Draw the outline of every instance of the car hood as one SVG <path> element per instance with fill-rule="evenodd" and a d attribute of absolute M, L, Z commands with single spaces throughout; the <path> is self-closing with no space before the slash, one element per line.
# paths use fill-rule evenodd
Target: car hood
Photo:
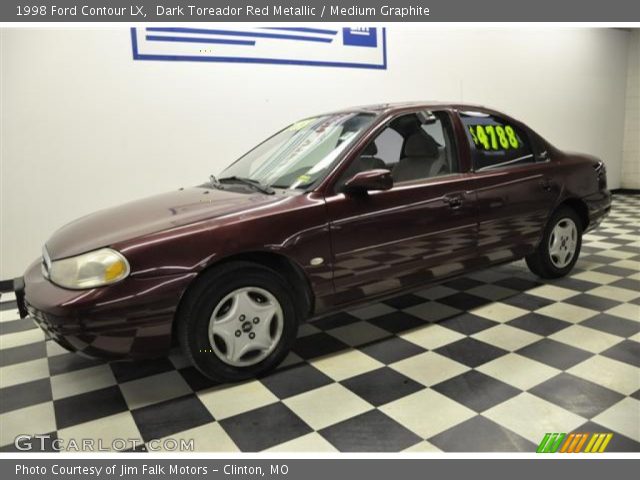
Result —
<path fill-rule="evenodd" d="M 259 205 L 263 206 L 281 199 L 281 195 L 267 195 L 259 193 L 241 193 L 196 187 L 192 187 L 157 195 L 103 210 L 80 218 L 59 229 L 46 243 L 47 251 L 52 260 L 63 258 L 79 254 L 145 235 L 203 220 L 247 210 Z"/>

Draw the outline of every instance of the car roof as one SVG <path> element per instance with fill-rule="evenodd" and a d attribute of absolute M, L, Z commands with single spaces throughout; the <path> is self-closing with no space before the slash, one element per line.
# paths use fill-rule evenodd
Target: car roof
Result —
<path fill-rule="evenodd" d="M 492 110 L 482 105 L 458 102 L 436 101 L 408 101 L 406 102 L 394 102 L 357 106 L 341 109 L 330 113 L 338 113 L 359 111 L 366 112 L 370 112 L 378 114 L 414 108 L 463 108 L 489 110 Z"/>

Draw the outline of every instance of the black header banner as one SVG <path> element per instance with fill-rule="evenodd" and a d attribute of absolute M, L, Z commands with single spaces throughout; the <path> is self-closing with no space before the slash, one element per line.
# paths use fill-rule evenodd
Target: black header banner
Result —
<path fill-rule="evenodd" d="M 0 22 L 287 22 L 311 21 L 316 22 L 475 22 L 620 22 L 626 24 L 640 21 L 640 2 L 633 0 L 588 0 L 572 1 L 542 0 L 530 1 L 496 0 L 315 0 L 54 0 L 1 0 L 0 5 Z"/>

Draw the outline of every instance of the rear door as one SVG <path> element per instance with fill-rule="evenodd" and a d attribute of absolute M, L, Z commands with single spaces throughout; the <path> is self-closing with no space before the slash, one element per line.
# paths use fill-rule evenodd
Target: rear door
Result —
<path fill-rule="evenodd" d="M 470 146 L 472 166 L 478 209 L 478 255 L 488 263 L 520 257 L 531 252 L 539 242 L 549 214 L 559 194 L 559 185 L 553 182 L 550 176 L 551 165 L 544 152 L 536 152 L 534 134 L 519 123 L 489 112 L 477 111 L 461 111 L 460 116 Z"/>

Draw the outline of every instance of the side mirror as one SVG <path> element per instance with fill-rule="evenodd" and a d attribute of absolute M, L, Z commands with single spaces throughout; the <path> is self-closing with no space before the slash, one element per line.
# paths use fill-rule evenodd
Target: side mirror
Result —
<path fill-rule="evenodd" d="M 373 191 L 388 190 L 393 187 L 393 181 L 390 170 L 385 169 L 374 169 L 357 173 L 344 184 L 344 190 L 351 193 Z"/>

